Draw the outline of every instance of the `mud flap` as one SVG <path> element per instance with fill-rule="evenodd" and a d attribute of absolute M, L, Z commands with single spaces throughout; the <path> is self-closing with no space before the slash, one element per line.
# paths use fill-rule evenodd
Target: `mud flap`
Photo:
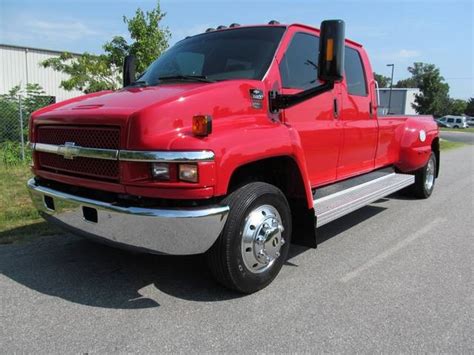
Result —
<path fill-rule="evenodd" d="M 316 219 L 314 209 L 308 209 L 304 207 L 300 208 L 292 205 L 292 214 L 293 224 L 292 243 L 303 246 L 311 248 L 317 248 L 316 227 Z"/>

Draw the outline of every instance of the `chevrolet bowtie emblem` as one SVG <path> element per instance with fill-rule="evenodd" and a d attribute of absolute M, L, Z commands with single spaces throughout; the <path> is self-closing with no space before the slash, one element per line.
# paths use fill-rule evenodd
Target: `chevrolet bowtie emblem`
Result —
<path fill-rule="evenodd" d="M 75 157 L 79 155 L 79 147 L 76 147 L 74 142 L 65 142 L 65 144 L 58 147 L 58 153 L 64 157 L 66 159 L 72 160 Z"/>

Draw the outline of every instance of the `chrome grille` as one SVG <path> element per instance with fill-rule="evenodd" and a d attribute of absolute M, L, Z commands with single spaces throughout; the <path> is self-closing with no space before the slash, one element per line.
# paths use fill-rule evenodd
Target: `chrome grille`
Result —
<path fill-rule="evenodd" d="M 41 143 L 57 145 L 63 145 L 68 142 L 73 143 L 78 146 L 91 148 L 112 149 L 120 149 L 120 128 L 116 127 L 65 126 L 51 125 L 53 126 L 39 126 L 37 130 L 36 142 Z M 59 155 L 43 152 L 38 152 L 37 155 L 39 169 L 67 175 L 113 181 L 117 181 L 120 175 L 119 162 L 115 160 L 107 160 L 79 157 L 72 159 L 67 159 Z"/>

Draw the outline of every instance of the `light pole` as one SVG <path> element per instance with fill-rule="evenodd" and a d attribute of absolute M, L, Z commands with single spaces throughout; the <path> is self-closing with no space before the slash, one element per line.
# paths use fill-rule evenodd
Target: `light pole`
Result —
<path fill-rule="evenodd" d="M 388 110 L 387 114 L 390 114 L 391 106 L 391 102 L 392 94 L 393 84 L 394 68 L 394 64 L 387 64 L 387 67 L 391 67 L 392 68 L 391 73 L 390 89 L 389 96 Z"/>

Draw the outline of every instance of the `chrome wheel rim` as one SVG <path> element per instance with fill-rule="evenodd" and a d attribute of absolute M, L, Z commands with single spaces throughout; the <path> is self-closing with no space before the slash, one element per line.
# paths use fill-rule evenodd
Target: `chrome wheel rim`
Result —
<path fill-rule="evenodd" d="M 426 168 L 425 183 L 425 187 L 426 191 L 430 191 L 433 186 L 435 177 L 435 165 L 433 159 L 430 159 L 428 163 Z"/>
<path fill-rule="evenodd" d="M 280 256 L 281 248 L 285 243 L 282 233 L 284 230 L 281 217 L 276 208 L 270 205 L 263 205 L 256 208 L 249 213 L 245 221 L 242 238 L 242 251 L 243 261 L 247 269 L 253 273 L 259 273 L 264 272 L 271 268 Z"/>

